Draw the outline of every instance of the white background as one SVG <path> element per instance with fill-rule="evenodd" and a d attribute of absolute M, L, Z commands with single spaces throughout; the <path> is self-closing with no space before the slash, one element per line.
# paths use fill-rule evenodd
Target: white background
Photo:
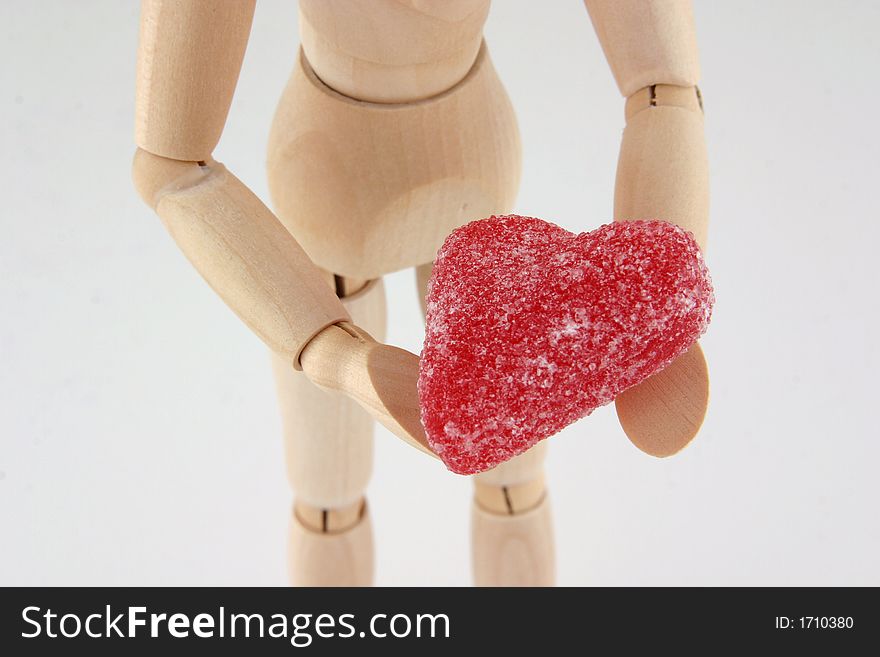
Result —
<path fill-rule="evenodd" d="M 0 12 L 0 584 L 285 584 L 285 542 L 290 496 L 284 474 L 278 416 L 265 349 L 208 289 L 133 190 L 130 177 L 138 4 L 136 2 L 3 2 Z M 712 178 L 712 218 L 708 256 L 719 302 L 705 342 L 713 380 L 711 409 L 701 434 L 691 447 L 674 459 L 654 460 L 631 447 L 609 406 L 553 437 L 547 470 L 555 510 L 559 583 L 585 585 L 674 584 L 880 584 L 878 495 L 877 354 L 880 139 L 877 132 L 880 4 L 873 2 L 698 2 L 696 8 Z M 494 61 L 518 111 L 526 165 L 517 209 L 583 231 L 611 219 L 613 181 L 624 108 L 582 5 L 575 0 L 544 2 L 496 0 L 485 31 Z M 369 489 L 377 546 L 377 584 L 465 585 L 470 582 L 468 519 L 470 484 L 379 430 L 375 474 Z M 265 200 L 264 157 L 270 119 L 295 57 L 298 40 L 295 2 L 260 0 L 237 94 L 217 155 Z M 419 352 L 422 326 L 411 271 L 387 277 L 391 312 L 389 342 Z"/>

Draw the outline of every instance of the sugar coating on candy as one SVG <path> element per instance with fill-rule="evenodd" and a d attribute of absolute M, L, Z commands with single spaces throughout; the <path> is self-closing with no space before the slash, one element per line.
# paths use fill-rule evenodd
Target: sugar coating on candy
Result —
<path fill-rule="evenodd" d="M 422 422 L 430 445 L 453 473 L 470 474 L 486 470 L 521 453 L 665 367 L 697 340 L 709 324 L 714 298 L 710 277 L 698 246 L 690 233 L 663 220 L 610 223 L 588 233 L 575 234 L 537 218 L 507 215 L 475 221 L 454 231 L 440 248 L 428 286 L 426 332 L 418 383 Z"/>

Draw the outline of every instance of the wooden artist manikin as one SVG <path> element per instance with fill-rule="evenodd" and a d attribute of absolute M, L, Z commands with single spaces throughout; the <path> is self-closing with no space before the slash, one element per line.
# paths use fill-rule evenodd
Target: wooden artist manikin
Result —
<path fill-rule="evenodd" d="M 422 298 L 434 255 L 448 233 L 468 221 L 512 210 L 520 177 L 520 145 L 514 114 L 481 36 L 490 0 L 300 0 L 301 51 L 272 125 L 267 166 L 275 214 L 212 156 L 227 117 L 250 30 L 255 1 L 143 0 L 137 76 L 135 183 L 142 198 L 157 211 L 179 246 L 209 284 L 271 349 L 283 420 L 288 476 L 296 497 L 290 522 L 289 565 L 293 585 L 368 585 L 374 580 L 370 517 L 364 494 L 371 473 L 373 417 L 414 446 L 427 451 L 416 392 L 418 357 L 382 343 L 386 318 L 382 274 L 414 266 Z M 587 8 L 625 102 L 626 123 L 617 172 L 614 214 L 617 219 L 664 218 L 690 230 L 704 247 L 708 209 L 708 180 L 693 17 L 687 0 L 586 0 Z M 472 525 L 474 578 L 478 585 L 546 585 L 554 583 L 552 520 L 543 477 L 544 441 L 528 452 L 476 477 Z M 708 400 L 708 376 L 698 344 L 670 367 L 616 398 L 617 413 L 627 434 L 642 450 L 660 457 L 679 451 L 698 431 Z"/>

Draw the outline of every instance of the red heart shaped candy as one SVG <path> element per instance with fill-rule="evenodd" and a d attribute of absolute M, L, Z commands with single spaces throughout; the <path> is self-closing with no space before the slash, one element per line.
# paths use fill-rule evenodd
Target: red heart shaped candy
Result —
<path fill-rule="evenodd" d="M 709 323 L 715 295 L 701 252 L 690 233 L 662 220 L 610 223 L 588 233 L 575 234 L 537 218 L 507 215 L 475 221 L 454 231 L 440 248 L 428 287 L 426 329 L 418 383 L 422 422 L 430 445 L 453 473 L 468 474 L 486 470 L 522 452 L 665 367 L 698 339 Z"/>

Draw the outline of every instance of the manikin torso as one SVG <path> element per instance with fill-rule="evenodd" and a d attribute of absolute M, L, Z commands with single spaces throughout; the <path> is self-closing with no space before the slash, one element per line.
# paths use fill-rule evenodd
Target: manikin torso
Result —
<path fill-rule="evenodd" d="M 467 221 L 512 210 L 519 180 L 520 146 L 514 114 L 481 37 L 489 6 L 488 0 L 458 0 L 440 3 L 364 3 L 303 0 L 300 5 L 302 45 L 293 73 L 279 104 L 269 140 L 268 171 L 274 210 L 319 267 L 336 274 L 366 280 L 400 269 L 430 263 L 446 235 Z"/>

